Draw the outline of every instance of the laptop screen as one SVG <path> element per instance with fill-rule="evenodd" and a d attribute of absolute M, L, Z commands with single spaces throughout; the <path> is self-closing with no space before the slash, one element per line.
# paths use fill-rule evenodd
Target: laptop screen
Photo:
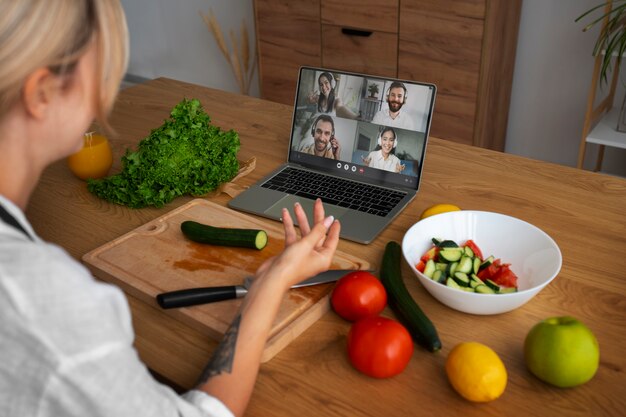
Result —
<path fill-rule="evenodd" d="M 400 186 L 418 190 L 437 88 L 432 84 L 385 78 L 318 68 L 302 67 L 300 71 L 294 110 L 289 161 L 304 166 L 336 175 L 381 185 Z"/>

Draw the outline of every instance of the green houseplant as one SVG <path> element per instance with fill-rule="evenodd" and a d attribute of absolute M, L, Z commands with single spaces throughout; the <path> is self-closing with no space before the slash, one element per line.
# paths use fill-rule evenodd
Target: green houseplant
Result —
<path fill-rule="evenodd" d="M 578 22 L 586 18 L 593 16 L 593 20 L 584 27 L 582 31 L 587 31 L 599 23 L 603 25 L 593 50 L 593 55 L 603 54 L 600 76 L 601 82 L 606 84 L 608 79 L 608 74 L 611 70 L 611 61 L 614 56 L 616 59 L 615 71 L 621 66 L 622 56 L 626 50 L 626 0 L 609 0 L 595 6 L 578 17 L 575 21 Z"/>
<path fill-rule="evenodd" d="M 370 97 L 372 98 L 376 98 L 379 91 L 379 88 L 377 84 L 376 84 L 373 83 L 368 86 L 368 92 L 370 93 Z"/>
<path fill-rule="evenodd" d="M 626 0 L 608 0 L 595 6 L 577 18 L 576 22 L 594 15 L 593 20 L 584 27 L 582 31 L 587 31 L 599 23 L 602 25 L 592 53 L 596 58 L 596 68 L 594 72 L 599 78 L 600 88 L 608 83 L 608 72 L 614 71 L 611 83 L 609 97 L 599 105 L 598 109 L 610 110 L 613 102 L 613 96 L 622 61 L 623 55 L 626 50 Z M 626 132 L 626 95 L 624 95 L 615 129 L 620 132 Z"/>

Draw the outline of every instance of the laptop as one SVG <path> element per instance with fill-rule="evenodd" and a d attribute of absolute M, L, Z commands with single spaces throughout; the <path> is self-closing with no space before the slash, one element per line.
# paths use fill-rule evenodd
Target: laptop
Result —
<path fill-rule="evenodd" d="M 436 94 L 436 86 L 432 84 L 312 67 L 301 67 L 299 74 L 286 163 L 229 202 L 229 207 L 280 221 L 282 208 L 288 208 L 293 216 L 293 203 L 300 202 L 311 222 L 314 201 L 321 197 L 327 215 L 332 215 L 341 222 L 341 238 L 366 244 L 371 242 L 414 198 L 419 188 Z"/>

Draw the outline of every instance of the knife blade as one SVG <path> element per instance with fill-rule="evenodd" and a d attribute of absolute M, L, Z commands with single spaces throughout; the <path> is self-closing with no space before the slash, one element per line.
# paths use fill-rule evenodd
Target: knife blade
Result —
<path fill-rule="evenodd" d="M 247 277 L 242 285 L 236 285 L 209 287 L 204 287 L 185 289 L 162 293 L 156 296 L 156 300 L 160 307 L 164 309 L 185 307 L 239 298 L 244 297 L 247 293 L 253 278 Z M 290 288 L 296 288 L 334 282 L 348 273 L 357 271 L 353 269 L 341 269 L 339 270 L 328 270 L 294 285 Z"/>

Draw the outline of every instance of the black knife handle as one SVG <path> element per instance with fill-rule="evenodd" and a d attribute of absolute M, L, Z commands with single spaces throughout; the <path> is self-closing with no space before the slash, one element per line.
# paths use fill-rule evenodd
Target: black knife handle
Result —
<path fill-rule="evenodd" d="M 160 307 L 164 309 L 184 307 L 220 301 L 237 298 L 236 286 L 222 286 L 220 287 L 208 287 L 188 289 L 181 290 L 163 293 L 157 295 L 156 299 Z"/>

